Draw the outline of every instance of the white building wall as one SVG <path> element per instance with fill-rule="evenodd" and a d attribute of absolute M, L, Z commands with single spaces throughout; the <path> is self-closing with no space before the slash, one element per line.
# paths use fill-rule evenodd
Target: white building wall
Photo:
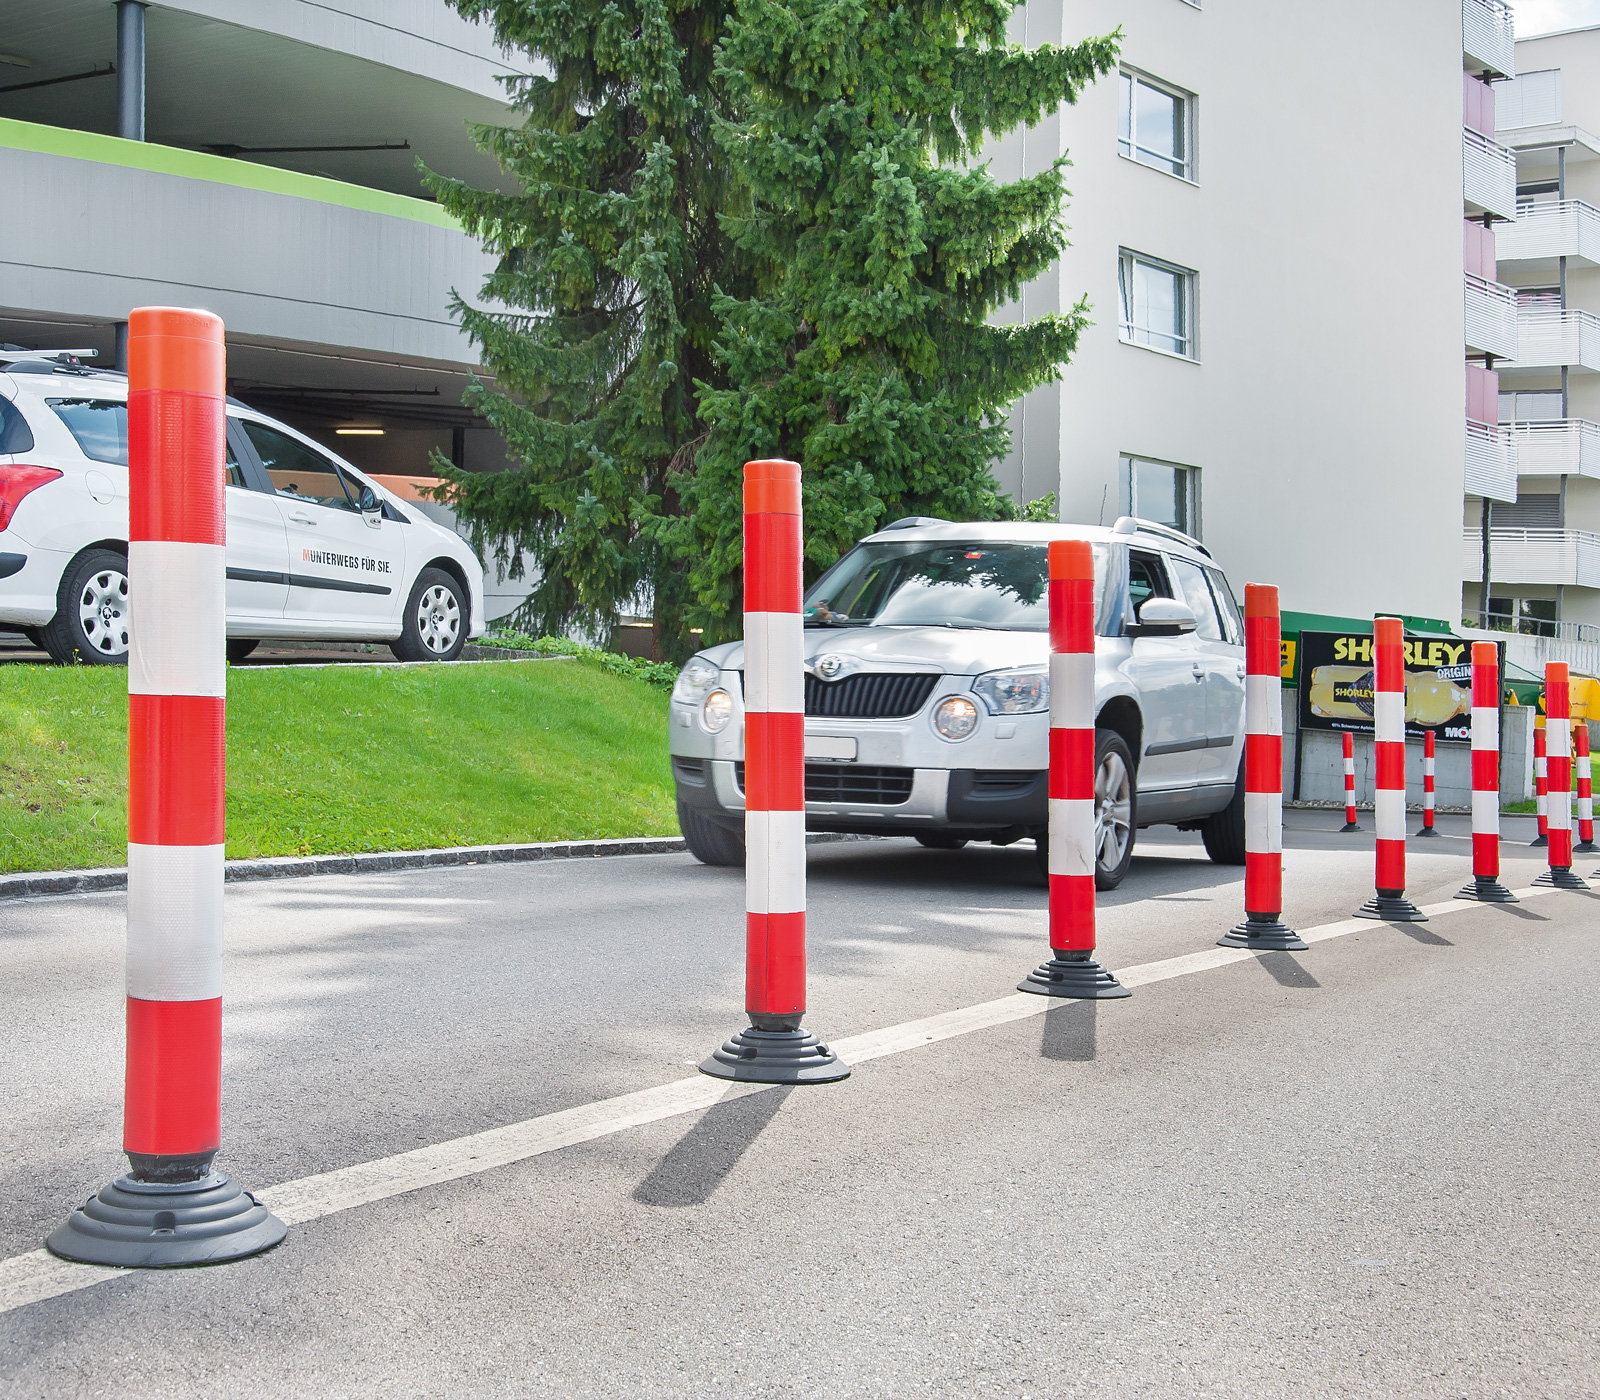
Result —
<path fill-rule="evenodd" d="M 1061 0 L 1032 0 L 1021 20 L 1027 43 L 1072 41 L 1122 26 L 1124 62 L 1197 94 L 1197 181 L 1191 184 L 1119 156 L 1117 81 L 1104 79 L 1059 117 L 1060 148 L 1047 128 L 1009 138 L 994 162 L 1000 176 L 1038 169 L 1062 147 L 1070 156 L 1069 248 L 1054 286 L 1031 289 L 1021 309 L 1029 315 L 1089 296 L 1094 321 L 1062 383 L 1025 402 L 1003 485 L 1032 498 L 1059 480 L 1062 519 L 1109 523 L 1119 512 L 1119 455 L 1131 453 L 1200 468 L 1202 533 L 1238 590 L 1246 580 L 1278 582 L 1285 608 L 1355 616 L 1386 610 L 1451 620 L 1459 607 L 1463 416 L 1461 234 L 1462 61 L 1460 0 L 1292 5 L 1254 0 L 1199 9 L 1181 0 L 1078 0 L 1063 11 Z M 1123 246 L 1197 270 L 1197 364 L 1119 342 L 1116 261 Z"/>

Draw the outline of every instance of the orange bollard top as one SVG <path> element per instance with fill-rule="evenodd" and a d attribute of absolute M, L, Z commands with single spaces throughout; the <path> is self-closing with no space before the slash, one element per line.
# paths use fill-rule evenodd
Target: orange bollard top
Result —
<path fill-rule="evenodd" d="M 1088 542 L 1083 540 L 1055 540 L 1048 543 L 1048 577 L 1052 580 L 1092 580 L 1094 576 L 1092 549 Z"/>
<path fill-rule="evenodd" d="M 1546 685 L 1555 684 L 1565 684 L 1569 682 L 1569 670 L 1568 663 L 1549 661 L 1545 667 L 1545 675 Z"/>
<path fill-rule="evenodd" d="M 1390 645 L 1403 643 L 1403 621 L 1397 617 L 1379 617 L 1374 618 L 1374 644 Z"/>
<path fill-rule="evenodd" d="M 744 468 L 744 508 L 746 512 L 792 514 L 801 514 L 800 464 L 782 459 L 767 459 L 747 462 Z"/>
<path fill-rule="evenodd" d="M 145 390 L 180 391 L 223 398 L 226 391 L 224 330 L 221 318 L 203 310 L 163 307 L 134 308 L 129 317 L 128 372 L 130 393 Z"/>
<path fill-rule="evenodd" d="M 1472 665 L 1498 668 L 1498 649 L 1496 644 L 1492 642 L 1474 642 L 1472 648 Z"/>
<path fill-rule="evenodd" d="M 1245 586 L 1245 602 L 1244 613 L 1247 618 L 1266 616 L 1276 617 L 1280 615 L 1278 589 L 1276 585 L 1247 582 Z"/>

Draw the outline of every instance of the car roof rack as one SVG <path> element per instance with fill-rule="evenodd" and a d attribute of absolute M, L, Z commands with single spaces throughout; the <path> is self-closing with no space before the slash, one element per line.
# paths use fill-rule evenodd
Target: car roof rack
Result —
<path fill-rule="evenodd" d="M 53 350 L 28 350 L 13 346 L 0 347 L 0 365 L 7 365 L 13 373 L 50 373 L 61 372 L 77 374 L 104 374 L 116 372 L 85 364 L 85 360 L 97 358 L 99 353 L 95 348 L 84 348 Z"/>
<path fill-rule="evenodd" d="M 953 523 L 945 519 L 918 515 L 914 516 L 903 517 L 891 523 L 881 527 L 876 533 L 915 528 L 931 525 Z"/>
<path fill-rule="evenodd" d="M 1210 551 L 1196 538 L 1167 525 L 1134 516 L 1121 516 L 1113 525 L 1113 533 L 1124 535 L 1139 533 L 1156 535 L 1186 545 L 1209 558 L 1213 557 Z"/>

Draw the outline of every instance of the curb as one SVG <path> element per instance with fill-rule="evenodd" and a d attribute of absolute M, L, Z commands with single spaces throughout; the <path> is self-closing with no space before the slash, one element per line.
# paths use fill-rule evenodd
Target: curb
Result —
<path fill-rule="evenodd" d="M 523 843 L 371 853 L 229 860 L 224 865 L 225 882 L 238 882 L 338 874 L 374 873 L 421 868 L 686 852 L 687 844 L 682 837 L 661 836 L 538 843 Z M 73 871 L 23 872 L 0 876 L 0 899 L 125 890 L 128 869 L 117 867 Z M 807 844 L 874 838 L 831 833 L 808 833 Z"/>

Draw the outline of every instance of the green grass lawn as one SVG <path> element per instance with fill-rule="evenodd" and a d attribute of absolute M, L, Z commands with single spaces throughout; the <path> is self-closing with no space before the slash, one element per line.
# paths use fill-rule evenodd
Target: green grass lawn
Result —
<path fill-rule="evenodd" d="M 231 857 L 341 853 L 485 843 L 667 834 L 677 832 L 666 740 L 668 693 L 641 680 L 606 673 L 589 660 L 404 668 L 353 666 L 229 670 L 228 686 L 227 854 Z M 126 837 L 126 671 L 120 668 L 0 666 L 0 872 L 124 864 Z"/>

